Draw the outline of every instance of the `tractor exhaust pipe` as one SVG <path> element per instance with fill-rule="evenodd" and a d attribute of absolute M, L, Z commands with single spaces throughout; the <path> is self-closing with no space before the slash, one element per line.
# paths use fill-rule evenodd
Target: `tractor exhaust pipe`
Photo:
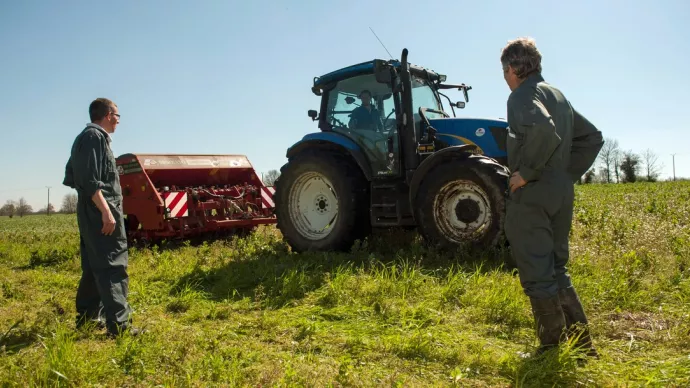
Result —
<path fill-rule="evenodd" d="M 414 115 L 412 102 L 410 66 L 408 60 L 408 51 L 405 47 L 402 52 L 401 61 L 401 80 L 403 92 L 402 97 L 403 114 L 402 116 L 404 132 L 403 133 L 403 150 L 404 162 L 406 173 L 406 179 L 408 183 L 411 181 L 412 173 L 419 164 L 419 159 L 416 151 L 418 140 L 414 119 Z"/>

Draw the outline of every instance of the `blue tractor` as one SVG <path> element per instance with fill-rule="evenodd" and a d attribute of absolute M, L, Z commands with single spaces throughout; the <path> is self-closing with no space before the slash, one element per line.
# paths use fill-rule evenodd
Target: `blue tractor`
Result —
<path fill-rule="evenodd" d="M 416 227 L 426 241 L 434 245 L 452 248 L 463 244 L 494 246 L 503 242 L 503 227 L 508 178 L 505 147 L 508 123 L 503 120 L 472 118 L 451 118 L 444 108 L 441 97 L 447 98 L 455 117 L 455 108 L 464 108 L 470 86 L 445 84 L 446 76 L 407 62 L 408 50 L 403 49 L 401 60 L 374 60 L 350 66 L 315 78 L 312 91 L 321 98 L 320 111 L 309 110 L 309 117 L 318 122 L 320 132 L 308 134 L 287 150 L 288 161 L 281 169 L 274 196 L 278 229 L 294 251 L 347 251 L 357 239 L 364 239 L 376 227 Z M 442 91 L 452 89 L 462 90 L 465 101 L 453 103 Z"/>

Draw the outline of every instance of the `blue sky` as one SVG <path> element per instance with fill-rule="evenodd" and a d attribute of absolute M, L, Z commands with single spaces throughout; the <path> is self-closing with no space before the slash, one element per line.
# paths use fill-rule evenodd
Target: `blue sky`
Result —
<path fill-rule="evenodd" d="M 368 27 L 372 27 L 396 59 L 407 46 L 412 62 L 448 74 L 448 82 L 472 84 L 469 104 L 459 115 L 503 117 L 509 91 L 502 77 L 499 54 L 507 40 L 520 36 L 534 36 L 543 55 L 544 78 L 563 90 L 574 106 L 610 137 L 618 139 L 622 148 L 639 152 L 651 147 L 664 163 L 663 177 L 671 174 L 671 153 L 676 152 L 676 175 L 690 176 L 690 138 L 686 121 L 689 84 L 686 67 L 690 61 L 689 1 L 587 1 L 563 3 L 548 1 L 426 1 L 356 1 L 332 2 L 322 1 L 147 1 L 143 2 L 7 1 L 0 3 L 0 119 L 3 149 L 0 155 L 0 203 L 24 196 L 35 209 L 45 205 L 47 186 L 51 186 L 51 201 L 59 208 L 62 196 L 71 190 L 61 185 L 71 143 L 88 121 L 88 103 L 99 96 L 111 98 L 118 104 L 122 118 L 112 145 L 116 155 L 128 152 L 175 153 L 245 153 L 260 173 L 282 166 L 286 148 L 309 132 L 319 131 L 306 112 L 318 108 L 318 98 L 309 91 L 313 77 L 341 67 L 375 58 L 389 58 Z"/>

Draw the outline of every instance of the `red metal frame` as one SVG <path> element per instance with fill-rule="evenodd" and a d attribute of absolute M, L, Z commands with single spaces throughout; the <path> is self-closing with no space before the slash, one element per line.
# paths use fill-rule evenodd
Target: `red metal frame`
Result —
<path fill-rule="evenodd" d="M 150 240 L 186 238 L 221 231 L 231 231 L 236 228 L 250 230 L 258 225 L 276 223 L 272 201 L 273 189 L 264 185 L 245 155 L 205 155 L 139 154 L 126 153 L 118 157 L 116 163 L 123 194 L 123 210 L 127 219 L 126 227 L 129 240 Z M 165 196 L 170 200 L 166 205 Z"/>

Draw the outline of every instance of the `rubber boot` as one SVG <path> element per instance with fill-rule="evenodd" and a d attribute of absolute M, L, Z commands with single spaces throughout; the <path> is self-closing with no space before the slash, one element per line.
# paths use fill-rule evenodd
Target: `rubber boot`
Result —
<path fill-rule="evenodd" d="M 565 327 L 565 317 L 559 299 L 558 295 L 547 299 L 539 299 L 530 297 L 532 309 L 536 324 L 538 337 L 541 345 L 534 354 L 537 356 L 552 348 L 556 347 L 566 338 L 564 333 Z"/>
<path fill-rule="evenodd" d="M 574 286 L 569 288 L 559 289 L 558 294 L 565 317 L 566 323 L 566 329 L 568 336 L 577 338 L 575 346 L 586 351 L 586 355 L 590 357 L 598 358 L 598 354 L 592 343 L 588 327 L 588 321 L 580 300 Z"/>

